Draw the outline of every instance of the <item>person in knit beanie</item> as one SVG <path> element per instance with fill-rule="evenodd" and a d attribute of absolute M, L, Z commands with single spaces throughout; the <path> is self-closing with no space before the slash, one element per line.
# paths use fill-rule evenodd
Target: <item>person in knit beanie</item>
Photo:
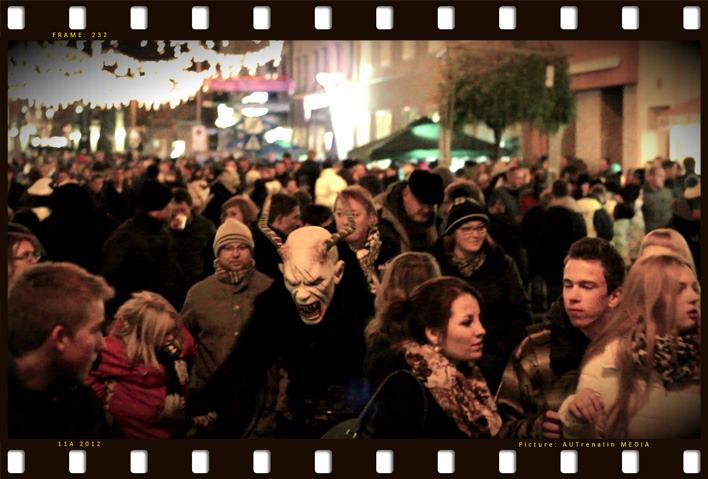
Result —
<path fill-rule="evenodd" d="M 194 285 L 188 292 L 182 311 L 182 315 L 185 325 L 197 341 L 197 357 L 191 377 L 190 388 L 196 391 L 202 388 L 207 381 L 226 358 L 242 328 L 251 315 L 255 298 L 262 292 L 269 288 L 273 282 L 271 278 L 256 270 L 253 258 L 254 242 L 251 231 L 245 224 L 235 219 L 227 218 L 217 230 L 213 241 L 214 263 L 215 273 Z"/>

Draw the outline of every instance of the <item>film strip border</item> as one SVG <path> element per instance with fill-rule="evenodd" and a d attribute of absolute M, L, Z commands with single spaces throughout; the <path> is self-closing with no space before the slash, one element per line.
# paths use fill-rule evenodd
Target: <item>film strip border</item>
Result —
<path fill-rule="evenodd" d="M 9 0 L 1 7 L 2 33 L 6 40 L 50 40 L 53 32 L 82 34 L 90 41 L 92 33 L 107 32 L 112 39 L 175 38 L 211 39 L 215 38 L 358 39 L 443 39 L 470 38 L 563 39 L 658 39 L 697 40 L 700 34 L 702 1 L 553 2 L 503 1 L 459 2 L 369 1 L 294 2 L 93 2 L 26 2 Z M 702 472 L 698 441 L 656 441 L 596 447 L 583 442 L 523 444 L 509 441 L 245 441 L 102 441 L 101 447 L 76 441 L 3 441 L 0 447 L 0 471 L 11 477 L 52 477 L 77 474 L 90 477 L 121 477 L 143 473 L 176 477 L 204 473 L 216 477 L 236 477 L 253 474 L 282 477 L 328 474 L 337 477 L 432 477 L 436 475 L 487 477 L 508 474 L 527 477 L 544 474 L 576 474 L 581 477 L 627 474 L 671 477 Z"/>
<path fill-rule="evenodd" d="M 7 2 L 4 33 L 14 39 L 38 39 L 37 35 L 50 38 L 59 31 L 68 38 L 105 39 L 97 33 L 106 33 L 112 38 L 126 38 L 159 35 L 164 37 L 176 35 L 198 39 L 216 36 L 226 38 L 236 37 L 306 39 L 363 38 L 474 38 L 503 37 L 557 39 L 662 38 L 670 31 L 672 38 L 695 39 L 701 28 L 701 2 L 687 0 L 683 2 L 502 2 L 368 2 L 334 1 L 327 5 L 318 5 L 311 2 L 226 2 L 209 4 L 205 2 L 156 2 L 149 5 L 137 5 L 132 2 L 75 2 L 71 4 L 60 2 Z"/>
<path fill-rule="evenodd" d="M 596 447 L 581 441 L 550 442 L 543 446 L 513 448 L 519 445 L 504 441 L 354 441 L 286 441 L 232 441 L 197 443 L 193 441 L 154 442 L 138 441 L 58 441 L 68 446 L 52 444 L 48 441 L 34 442 L 20 441 L 26 449 L 8 449 L 4 455 L 8 477 L 38 477 L 44 475 L 75 474 L 106 477 L 150 474 L 180 477 L 186 474 L 204 474 L 218 477 L 242 477 L 254 474 L 270 477 L 289 477 L 314 474 L 332 477 L 430 477 L 440 476 L 492 477 L 498 474 L 528 477 L 539 474 L 574 475 L 578 477 L 597 477 L 602 474 L 630 474 L 634 477 L 677 477 L 682 474 L 691 478 L 701 473 L 701 452 L 670 441 L 616 441 Z"/>

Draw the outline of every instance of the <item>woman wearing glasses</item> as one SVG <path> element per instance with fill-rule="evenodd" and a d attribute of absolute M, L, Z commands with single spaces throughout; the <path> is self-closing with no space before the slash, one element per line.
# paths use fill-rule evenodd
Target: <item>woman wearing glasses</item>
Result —
<path fill-rule="evenodd" d="M 42 247 L 36 237 L 28 232 L 12 231 L 8 233 L 8 284 L 31 266 L 39 262 L 41 258 Z"/>
<path fill-rule="evenodd" d="M 525 326 L 531 323 L 530 306 L 516 264 L 492 239 L 487 232 L 489 218 L 483 206 L 477 201 L 469 197 L 461 197 L 455 199 L 448 215 L 442 235 L 431 251 L 439 263 L 443 275 L 455 276 L 465 280 L 468 284 L 481 293 L 485 304 L 486 312 L 482 321 L 487 333 L 484 348 L 484 353 L 479 363 L 491 390 L 495 391 L 499 384 L 506 363 L 512 351 L 525 335 Z"/>

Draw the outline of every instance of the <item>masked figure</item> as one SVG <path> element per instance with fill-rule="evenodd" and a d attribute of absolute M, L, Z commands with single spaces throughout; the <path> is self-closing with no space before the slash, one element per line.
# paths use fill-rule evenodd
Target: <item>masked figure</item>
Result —
<path fill-rule="evenodd" d="M 347 246 L 337 242 L 350 231 L 332 234 L 320 227 L 302 227 L 292 232 L 285 243 L 261 221 L 259 226 L 278 248 L 282 261 L 280 267 L 284 280 L 276 283 L 256 298 L 253 315 L 244 327 L 229 357 L 190 405 L 190 411 L 195 417 L 216 411 L 216 419 L 209 424 L 211 435 L 217 437 L 319 437 L 333 425 L 356 415 L 365 402 L 368 394 L 362 372 L 365 347 L 363 336 L 366 321 L 374 312 L 366 280 L 360 269 L 348 265 L 358 262 Z M 262 218 L 268 218 L 269 199 L 265 201 Z"/>

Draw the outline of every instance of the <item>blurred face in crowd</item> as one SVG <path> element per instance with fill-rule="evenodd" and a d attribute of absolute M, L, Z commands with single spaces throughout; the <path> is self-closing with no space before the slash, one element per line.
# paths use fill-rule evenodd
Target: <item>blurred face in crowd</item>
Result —
<path fill-rule="evenodd" d="M 677 287 L 678 291 L 675 292 L 675 303 L 676 327 L 679 333 L 688 332 L 695 328 L 700 322 L 700 288 L 695 275 L 691 269 L 686 266 L 682 266 L 677 272 Z"/>
<path fill-rule="evenodd" d="M 115 168 L 113 171 L 112 176 L 112 180 L 114 185 L 118 187 L 121 186 L 124 180 L 125 176 L 123 169 L 119 168 Z"/>
<path fill-rule="evenodd" d="M 302 227 L 302 222 L 300 218 L 300 209 L 298 205 L 289 213 L 284 215 L 280 215 L 276 217 L 272 224 L 272 226 L 283 234 L 288 235 L 298 228 Z"/>
<path fill-rule="evenodd" d="M 320 227 L 312 227 L 299 228 L 289 236 L 284 247 L 287 253 L 280 269 L 283 274 L 285 285 L 293 299 L 303 322 L 309 325 L 317 324 L 322 320 L 333 298 L 336 286 L 342 278 L 344 267 L 344 262 L 337 259 L 336 250 L 325 253 L 324 258 L 317 254 L 322 245 L 331 235 L 328 231 Z"/>
<path fill-rule="evenodd" d="M 508 178 L 509 186 L 513 189 L 517 189 L 521 187 L 524 183 L 525 177 L 524 173 L 521 169 L 517 169 L 510 173 Z"/>
<path fill-rule="evenodd" d="M 354 181 L 358 182 L 358 180 L 366 174 L 366 169 L 364 165 L 360 164 L 357 164 L 353 166 L 352 171 L 352 176 L 354 180 Z"/>
<path fill-rule="evenodd" d="M 192 212 L 191 208 L 188 203 L 184 202 L 176 202 L 172 201 L 172 216 L 170 222 L 170 228 L 179 230 L 184 229 L 184 225 L 191 223 L 192 217 Z"/>
<path fill-rule="evenodd" d="M 55 183 L 57 185 L 62 185 L 71 179 L 71 178 L 68 172 L 64 171 L 59 171 L 56 176 Z"/>
<path fill-rule="evenodd" d="M 479 252 L 487 237 L 487 225 L 483 221 L 473 220 L 461 225 L 453 234 L 455 245 L 455 254 L 459 257 L 464 257 Z"/>
<path fill-rule="evenodd" d="M 403 203 L 406 214 L 410 220 L 420 223 L 424 223 L 429 220 L 433 212 L 433 206 L 422 203 L 413 194 L 409 187 L 405 187 L 403 191 Z"/>
<path fill-rule="evenodd" d="M 100 193 L 102 190 L 104 185 L 104 181 L 103 177 L 97 177 L 95 178 L 94 178 L 90 181 L 89 186 L 92 192 L 96 194 Z"/>
<path fill-rule="evenodd" d="M 292 195 L 296 192 L 297 192 L 299 188 L 298 189 L 297 181 L 294 179 L 290 179 L 287 183 L 286 190 L 288 194 Z"/>
<path fill-rule="evenodd" d="M 362 247 L 366 241 L 370 227 L 375 222 L 375 215 L 367 213 L 365 206 L 360 202 L 353 199 L 348 199 L 340 198 L 337 202 L 335 210 L 335 219 L 338 232 L 346 229 L 348 224 L 347 211 L 346 204 L 352 212 L 356 227 L 355 231 L 344 239 L 351 245 L 358 247 Z"/>
<path fill-rule="evenodd" d="M 231 218 L 235 219 L 245 224 L 244 217 L 243 213 L 239 205 L 233 205 L 226 209 L 224 213 L 224 217 L 222 221 L 222 225 L 227 219 Z"/>
<path fill-rule="evenodd" d="M 96 299 L 87 305 L 87 319 L 72 333 L 65 330 L 58 347 L 61 357 L 63 368 L 75 380 L 81 382 L 85 380 L 92 365 L 104 347 L 104 342 L 101 327 L 104 320 L 104 304 L 102 300 Z"/>
<path fill-rule="evenodd" d="M 8 280 L 12 279 L 19 276 L 27 269 L 38 262 L 40 258 L 39 252 L 35 250 L 33 244 L 27 240 L 22 240 L 13 245 L 12 252 L 12 256 L 8 262 Z"/>
<path fill-rule="evenodd" d="M 607 285 L 604 275 L 604 268 L 599 260 L 574 259 L 570 257 L 565 265 L 563 279 L 563 300 L 565 310 L 574 326 L 579 329 L 588 337 L 592 338 L 602 325 L 602 320 L 607 310 L 616 307 L 622 298 L 619 289 L 611 293 L 607 292 Z"/>
<path fill-rule="evenodd" d="M 450 317 L 448 322 L 445 336 L 441 338 L 439 334 L 429 329 L 426 331 L 429 341 L 434 345 L 439 345 L 443 354 L 454 362 L 475 361 L 481 359 L 484 340 L 485 330 L 481 323 L 479 302 L 471 294 L 465 293 L 459 296 L 452 302 Z"/>
<path fill-rule="evenodd" d="M 242 270 L 249 267 L 252 263 L 252 253 L 250 248 L 246 243 L 232 242 L 222 247 L 219 251 L 218 260 L 223 268 L 230 272 L 234 272 Z"/>
<path fill-rule="evenodd" d="M 286 165 L 282 163 L 276 163 L 275 166 L 275 174 L 278 175 L 282 175 L 286 170 Z"/>
<path fill-rule="evenodd" d="M 653 189 L 659 189 L 664 187 L 666 176 L 665 172 L 663 168 L 658 168 L 652 173 L 647 176 L 647 181 Z"/>

